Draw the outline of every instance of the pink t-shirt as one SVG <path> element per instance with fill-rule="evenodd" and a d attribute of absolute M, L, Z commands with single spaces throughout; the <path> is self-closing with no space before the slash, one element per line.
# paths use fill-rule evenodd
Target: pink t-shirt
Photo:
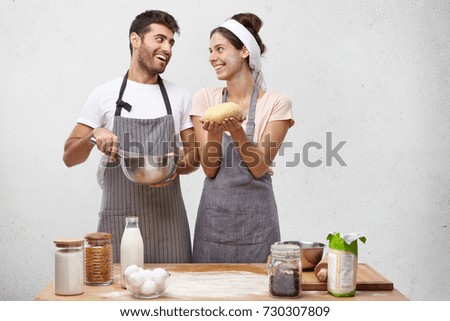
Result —
<path fill-rule="evenodd" d="M 268 122 L 280 120 L 290 120 L 290 127 L 294 125 L 291 100 L 286 95 L 267 91 L 257 101 L 255 116 L 255 124 L 254 141 L 256 142 L 260 141 Z M 192 108 L 189 116 L 202 116 L 206 109 L 212 106 L 222 103 L 222 92 L 223 88 L 214 88 L 212 89 L 200 89 L 194 96 L 192 102 Z M 247 120 L 245 120 L 242 125 L 244 129 L 246 128 Z"/>

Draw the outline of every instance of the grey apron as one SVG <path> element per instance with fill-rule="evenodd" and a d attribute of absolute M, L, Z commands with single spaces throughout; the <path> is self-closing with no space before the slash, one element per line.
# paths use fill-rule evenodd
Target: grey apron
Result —
<path fill-rule="evenodd" d="M 162 187 L 152 187 L 135 183 L 126 178 L 120 165 L 120 157 L 115 163 L 107 163 L 104 176 L 104 184 L 98 231 L 111 233 L 113 237 L 113 254 L 114 262 L 120 262 L 120 244 L 125 224 L 125 216 L 138 216 L 140 229 L 144 243 L 144 263 L 188 263 L 192 261 L 190 232 L 178 175 L 169 185 Z M 162 155 L 174 151 L 175 128 L 170 103 L 162 79 L 158 76 L 158 82 L 166 107 L 167 115 L 154 119 L 139 119 L 120 117 L 122 109 L 131 110 L 131 106 L 122 100 L 128 77 L 128 71 L 123 80 L 116 106 L 113 128 L 113 133 L 118 136 L 124 150 L 132 150 L 131 145 L 139 144 L 147 149 L 147 155 Z M 126 141 L 130 144 L 122 144 Z"/>
<path fill-rule="evenodd" d="M 259 263 L 266 262 L 272 244 L 280 240 L 280 233 L 277 210 L 272 185 L 271 177 L 266 173 L 263 177 L 255 179 L 242 160 L 238 151 L 233 141 L 229 135 L 223 133 L 222 144 L 222 163 L 215 178 L 205 178 L 203 190 L 197 215 L 194 238 L 193 257 L 195 263 Z M 251 101 L 246 131 L 248 138 L 253 141 L 255 111 L 258 89 L 255 85 Z M 226 102 L 227 94 L 225 90 L 221 101 Z"/>

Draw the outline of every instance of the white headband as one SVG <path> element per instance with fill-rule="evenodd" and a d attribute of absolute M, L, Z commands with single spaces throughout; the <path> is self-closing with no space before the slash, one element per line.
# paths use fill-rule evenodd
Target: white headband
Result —
<path fill-rule="evenodd" d="M 260 48 L 256 40 L 249 30 L 237 21 L 233 19 L 228 19 L 220 26 L 227 29 L 240 39 L 249 52 L 249 65 L 252 71 L 253 77 L 256 83 L 261 89 L 266 90 L 266 86 L 261 69 L 262 65 L 261 60 L 261 53 Z"/>

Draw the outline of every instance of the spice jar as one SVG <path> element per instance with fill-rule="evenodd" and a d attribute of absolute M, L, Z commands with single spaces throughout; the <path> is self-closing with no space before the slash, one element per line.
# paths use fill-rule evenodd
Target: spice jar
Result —
<path fill-rule="evenodd" d="M 268 268 L 269 280 L 269 292 L 272 297 L 299 297 L 301 292 L 301 270 L 302 272 L 300 253 L 300 248 L 298 245 L 290 244 L 273 244 L 271 247 L 271 256 Z"/>
<path fill-rule="evenodd" d="M 87 244 L 85 248 L 85 285 L 108 285 L 112 284 L 113 278 L 113 266 L 112 245 L 111 241 L 112 235 L 108 233 L 97 232 L 88 234 L 85 237 Z"/>
<path fill-rule="evenodd" d="M 84 293 L 83 266 L 83 246 L 84 242 L 83 239 L 70 239 L 67 238 L 54 240 L 56 246 L 55 257 L 55 277 L 54 284 L 55 288 L 54 290 L 56 295 L 76 295 Z"/>

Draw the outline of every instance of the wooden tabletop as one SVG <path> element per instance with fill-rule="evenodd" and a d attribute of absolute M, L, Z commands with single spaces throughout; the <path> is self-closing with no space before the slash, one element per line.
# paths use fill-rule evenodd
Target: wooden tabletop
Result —
<path fill-rule="evenodd" d="M 160 297 L 152 300 L 199 300 L 204 301 L 247 300 L 264 301 L 281 299 L 271 297 L 268 292 L 268 281 L 266 265 L 262 264 L 146 264 L 144 268 L 149 269 L 160 267 L 165 269 L 171 274 L 169 286 Z M 330 300 L 354 300 L 403 301 L 409 299 L 395 289 L 392 282 L 387 279 L 368 265 L 359 263 L 357 277 L 357 291 L 356 296 L 348 298 L 337 298 L 327 293 L 325 282 L 319 282 L 312 271 L 302 271 L 302 290 L 300 298 L 291 300 L 325 301 Z M 37 294 L 34 300 L 71 300 L 75 301 L 124 300 L 137 300 L 126 290 L 121 288 L 119 278 L 120 266 L 115 263 L 113 284 L 108 286 L 84 286 L 84 294 L 72 296 L 60 296 L 54 294 L 54 281 L 49 282 L 43 290 Z"/>

